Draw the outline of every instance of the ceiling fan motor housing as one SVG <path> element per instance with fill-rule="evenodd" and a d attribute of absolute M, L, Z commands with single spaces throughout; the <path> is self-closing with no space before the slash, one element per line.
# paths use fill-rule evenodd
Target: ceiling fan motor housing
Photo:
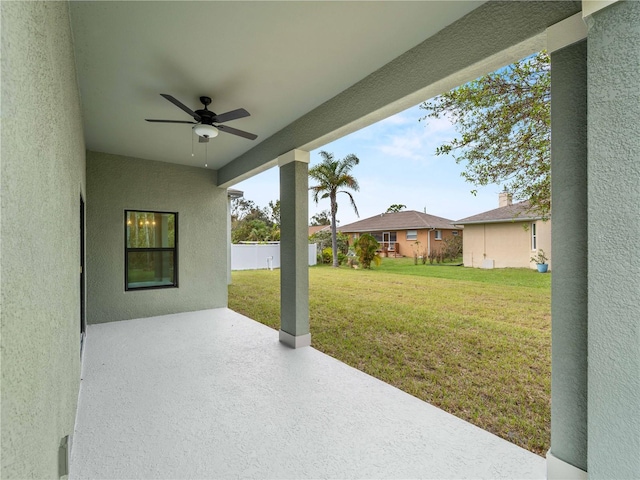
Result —
<path fill-rule="evenodd" d="M 210 111 L 206 108 L 212 101 L 210 97 L 202 96 L 200 98 L 201 103 L 204 105 L 204 109 L 200 109 L 195 111 L 201 118 L 201 123 L 208 125 L 213 125 L 213 119 L 216 115 L 215 112 Z"/>

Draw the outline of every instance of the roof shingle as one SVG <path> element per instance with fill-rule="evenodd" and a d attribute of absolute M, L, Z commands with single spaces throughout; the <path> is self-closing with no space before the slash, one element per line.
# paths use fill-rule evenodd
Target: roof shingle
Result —
<path fill-rule="evenodd" d="M 346 225 L 340 226 L 340 231 L 345 232 L 363 232 L 423 229 L 429 228 L 444 229 L 458 229 L 452 220 L 423 213 L 413 210 L 399 212 L 385 213 L 371 217 Z"/>
<path fill-rule="evenodd" d="M 530 202 L 526 201 L 498 208 L 458 220 L 453 223 L 460 225 L 482 223 L 498 223 L 518 221 L 537 220 L 543 217 L 532 211 L 529 203 Z"/>

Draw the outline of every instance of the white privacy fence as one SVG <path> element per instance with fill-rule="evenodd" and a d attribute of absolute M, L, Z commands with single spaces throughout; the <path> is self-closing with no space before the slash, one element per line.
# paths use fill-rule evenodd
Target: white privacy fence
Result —
<path fill-rule="evenodd" d="M 231 270 L 240 270 L 269 269 L 280 268 L 281 263 L 280 258 L 280 243 L 269 243 L 265 244 L 261 243 L 259 244 L 231 244 Z M 309 244 L 308 255 L 309 266 L 317 264 L 317 244 Z"/>

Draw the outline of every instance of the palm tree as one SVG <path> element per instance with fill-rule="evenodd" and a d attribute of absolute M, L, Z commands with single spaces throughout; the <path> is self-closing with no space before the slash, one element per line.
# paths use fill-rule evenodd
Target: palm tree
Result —
<path fill-rule="evenodd" d="M 352 206 L 357 216 L 359 216 L 357 208 L 351 193 L 345 190 L 338 190 L 342 188 L 347 188 L 357 192 L 360 189 L 357 181 L 350 173 L 351 169 L 360 163 L 357 156 L 353 154 L 349 154 L 343 160 L 335 160 L 333 154 L 321 150 L 320 154 L 323 158 L 322 162 L 313 167 L 309 171 L 309 176 L 318 182 L 318 184 L 309 188 L 313 193 L 314 202 L 318 203 L 319 199 L 329 198 L 331 205 L 330 211 L 331 217 L 331 228 L 333 263 L 334 268 L 338 266 L 337 237 L 336 216 L 338 208 L 337 199 L 337 193 L 344 193 L 348 195 Z"/>

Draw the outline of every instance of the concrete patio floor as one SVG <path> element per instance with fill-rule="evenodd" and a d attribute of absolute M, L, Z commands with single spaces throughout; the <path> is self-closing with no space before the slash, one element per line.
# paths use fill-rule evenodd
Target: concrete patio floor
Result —
<path fill-rule="evenodd" d="M 310 347 L 294 350 L 279 344 L 276 331 L 228 309 L 217 309 L 88 326 L 80 396 L 71 459 L 70 478 L 191 478 L 510 478 L 545 478 L 545 460 L 353 368 Z"/>

